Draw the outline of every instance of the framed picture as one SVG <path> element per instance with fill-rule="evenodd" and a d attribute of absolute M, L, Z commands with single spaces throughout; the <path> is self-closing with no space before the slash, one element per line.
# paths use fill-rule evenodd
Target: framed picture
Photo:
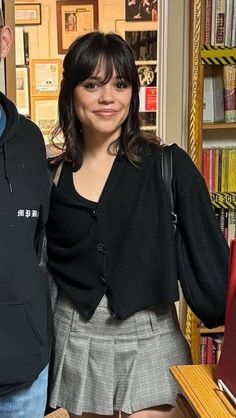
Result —
<path fill-rule="evenodd" d="M 140 104 L 139 111 L 142 112 L 150 112 L 157 111 L 157 87 L 141 87 L 140 90 L 139 94 L 140 100 Z"/>
<path fill-rule="evenodd" d="M 19 113 L 24 114 L 22 115 L 29 116 L 30 114 L 30 110 L 29 89 L 29 82 L 28 67 L 26 66 L 17 66 L 16 69 L 16 105 Z"/>
<path fill-rule="evenodd" d="M 71 43 L 79 36 L 92 31 L 98 29 L 98 0 L 58 0 L 56 4 L 57 14 L 57 22 L 58 44 L 58 54 L 65 54 Z"/>
<path fill-rule="evenodd" d="M 145 62 L 145 63 L 137 65 L 137 69 L 139 77 L 141 87 L 147 87 L 156 86 L 157 84 L 157 65 L 151 65 L 147 63 L 149 62 Z"/>
<path fill-rule="evenodd" d="M 32 119 L 40 128 L 43 134 L 48 134 L 52 130 L 56 123 L 57 119 L 58 111 L 57 112 L 58 106 L 58 102 L 57 98 L 50 97 L 46 97 L 42 96 L 43 97 L 32 97 L 31 107 L 31 111 Z"/>
<path fill-rule="evenodd" d="M 133 50 L 136 61 L 157 61 L 157 31 L 150 30 L 141 31 L 125 31 L 125 39 Z"/>
<path fill-rule="evenodd" d="M 125 20 L 130 22 L 131 21 L 157 21 L 158 9 L 158 0 L 125 0 Z"/>
<path fill-rule="evenodd" d="M 16 66 L 22 66 L 26 64 L 25 59 L 25 54 L 24 35 L 24 27 L 22 27 L 18 26 L 20 27 L 15 27 L 15 58 Z"/>
<path fill-rule="evenodd" d="M 15 6 L 15 25 L 25 26 L 32 25 L 40 25 L 41 23 L 41 4 L 39 3 L 16 3 Z"/>
<path fill-rule="evenodd" d="M 32 96 L 58 96 L 60 84 L 62 67 L 62 61 L 59 59 L 33 59 L 30 61 L 31 75 L 31 92 Z"/>
<path fill-rule="evenodd" d="M 139 112 L 140 119 L 141 123 L 141 126 L 146 129 L 148 127 L 152 127 L 152 130 L 155 126 L 156 128 L 157 121 L 156 112 L 150 111 L 152 112 Z"/>

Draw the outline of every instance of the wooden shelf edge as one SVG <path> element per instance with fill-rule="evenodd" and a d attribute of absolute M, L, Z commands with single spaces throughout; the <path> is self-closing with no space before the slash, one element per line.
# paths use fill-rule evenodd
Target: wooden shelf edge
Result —
<path fill-rule="evenodd" d="M 199 329 L 200 334 L 204 334 L 207 333 L 211 334 L 216 333 L 224 333 L 224 326 L 221 326 L 210 329 L 206 327 L 202 326 L 200 326 Z"/>
<path fill-rule="evenodd" d="M 202 128 L 205 130 L 222 129 L 236 129 L 236 123 L 205 123 L 207 122 L 203 123 Z"/>

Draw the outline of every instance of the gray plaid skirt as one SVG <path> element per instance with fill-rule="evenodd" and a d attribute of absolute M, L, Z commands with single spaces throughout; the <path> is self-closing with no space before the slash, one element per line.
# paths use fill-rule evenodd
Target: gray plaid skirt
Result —
<path fill-rule="evenodd" d="M 122 411 L 128 414 L 144 409 L 165 404 L 174 405 L 178 391 L 178 387 L 170 373 L 169 369 L 171 365 L 192 363 L 189 347 L 181 332 L 174 305 L 150 309 L 137 312 L 125 320 L 116 319 L 112 317 L 108 305 L 107 298 L 104 296 L 90 321 L 81 317 L 67 298 L 61 295 L 56 306 L 54 324 L 54 362 L 52 376 L 50 404 L 51 408 L 62 407 L 78 416 L 85 412 L 104 415 L 113 415 L 114 411 Z"/>

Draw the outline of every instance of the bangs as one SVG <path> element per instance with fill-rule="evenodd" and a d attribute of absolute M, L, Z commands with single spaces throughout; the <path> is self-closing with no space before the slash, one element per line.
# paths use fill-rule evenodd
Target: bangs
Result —
<path fill-rule="evenodd" d="M 115 71 L 117 78 L 125 81 L 130 85 L 137 85 L 136 74 L 136 68 L 133 59 L 132 52 L 128 51 L 128 54 L 125 54 L 121 46 L 112 35 L 106 36 L 97 35 L 92 43 L 90 39 L 79 48 L 74 44 L 64 62 L 65 76 L 70 83 L 73 83 L 74 86 L 97 74 L 102 70 L 104 73 L 104 83 L 108 82 L 113 76 Z"/>
<path fill-rule="evenodd" d="M 132 80 L 128 77 L 127 76 L 128 70 L 126 71 L 124 70 L 124 66 L 120 64 L 117 60 L 114 60 L 114 57 L 108 57 L 103 55 L 99 57 L 98 63 L 94 70 L 91 74 L 89 74 L 87 78 L 89 78 L 92 76 L 98 76 L 99 73 L 104 73 L 104 78 L 100 81 L 105 84 L 105 83 L 109 82 L 114 75 L 118 79 L 125 81 L 126 83 L 130 85 L 132 84 Z"/>

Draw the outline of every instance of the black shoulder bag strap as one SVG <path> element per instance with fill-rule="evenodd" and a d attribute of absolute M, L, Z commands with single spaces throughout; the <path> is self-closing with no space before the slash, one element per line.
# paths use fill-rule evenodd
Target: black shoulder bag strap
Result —
<path fill-rule="evenodd" d="M 177 215 L 175 212 L 174 196 L 173 189 L 173 164 L 172 149 L 170 145 L 163 145 L 162 147 L 161 162 L 161 167 L 162 175 L 166 189 L 170 204 L 171 208 L 172 222 L 174 227 L 174 231 L 176 230 L 177 220 Z"/>

